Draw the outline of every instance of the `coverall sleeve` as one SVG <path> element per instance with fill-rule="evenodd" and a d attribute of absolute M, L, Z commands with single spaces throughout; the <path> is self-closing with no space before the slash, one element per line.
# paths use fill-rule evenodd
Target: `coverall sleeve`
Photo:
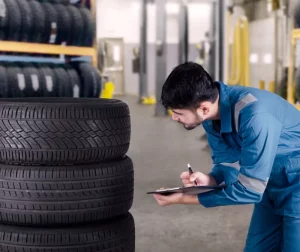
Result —
<path fill-rule="evenodd" d="M 214 177 L 218 185 L 225 181 L 227 182 L 237 178 L 238 173 L 236 169 L 229 166 L 228 165 L 239 161 L 237 152 L 232 149 L 223 139 L 219 133 L 215 131 L 210 127 L 206 125 L 203 125 L 207 133 L 208 142 L 211 149 L 211 155 L 213 163 L 212 172 L 208 173 Z M 225 169 L 228 171 L 225 175 L 223 171 Z M 223 166 L 229 164 L 225 167 Z"/>
<path fill-rule="evenodd" d="M 230 205 L 247 204 L 256 203 L 260 201 L 267 185 L 276 154 L 281 133 L 282 125 L 276 118 L 269 114 L 265 113 L 261 113 L 253 116 L 239 126 L 239 134 L 242 140 L 241 154 L 240 159 L 240 169 L 237 178 L 220 191 L 213 191 L 198 195 L 199 202 L 205 207 L 210 207 Z"/>

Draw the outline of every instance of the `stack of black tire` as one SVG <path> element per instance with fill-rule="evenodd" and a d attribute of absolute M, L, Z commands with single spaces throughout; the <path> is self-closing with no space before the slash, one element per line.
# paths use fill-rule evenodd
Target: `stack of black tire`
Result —
<path fill-rule="evenodd" d="M 101 95 L 102 85 L 101 77 L 97 69 L 87 62 L 78 62 L 70 64 L 31 63 L 20 63 L 16 62 L 12 63 L 6 63 L 2 62 L 0 65 L 0 97 L 3 98 L 38 97 L 56 97 L 97 98 Z"/>
<path fill-rule="evenodd" d="M 0 99 L 0 235 L 0 252 L 101 252 L 133 252 L 135 248 L 135 233 L 134 220 L 129 212 L 133 201 L 134 175 L 133 164 L 130 158 L 126 156 L 129 147 L 131 134 L 130 113 L 127 104 L 119 100 L 107 99 L 43 98 L 22 98 L 18 99 Z"/>
<path fill-rule="evenodd" d="M 39 43 L 62 44 L 77 46 L 92 46 L 95 34 L 95 23 L 92 17 L 90 10 L 83 5 L 79 4 L 79 5 L 70 4 L 69 0 L 62 1 L 56 0 L 39 0 L 0 0 L 0 40 L 18 41 Z"/>

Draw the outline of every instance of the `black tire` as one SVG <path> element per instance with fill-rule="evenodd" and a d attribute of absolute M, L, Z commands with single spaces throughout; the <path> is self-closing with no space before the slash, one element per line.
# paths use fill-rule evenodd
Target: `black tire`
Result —
<path fill-rule="evenodd" d="M 66 43 L 70 40 L 71 32 L 71 25 L 72 27 L 71 21 L 71 17 L 67 10 L 66 6 L 62 4 L 53 4 L 54 9 L 55 8 L 57 15 L 57 31 L 56 44 L 59 44 Z"/>
<path fill-rule="evenodd" d="M 68 65 L 66 65 L 65 68 L 69 77 L 69 83 L 73 84 L 72 85 L 72 97 L 78 98 L 82 96 L 80 96 L 81 86 L 81 81 L 79 76 L 77 72 L 72 66 Z"/>
<path fill-rule="evenodd" d="M 75 6 L 71 5 L 70 5 L 66 7 L 70 15 L 72 20 L 71 23 L 71 34 L 70 38 L 68 42 L 69 45 L 79 46 L 82 45 L 83 36 L 84 32 L 84 23 L 83 18 L 79 10 Z"/>
<path fill-rule="evenodd" d="M 6 40 L 7 36 L 6 27 L 8 26 L 9 18 L 8 8 L 6 6 L 5 0 L 0 0 L 0 40 Z"/>
<path fill-rule="evenodd" d="M 53 67 L 53 71 L 56 77 L 58 89 L 58 96 L 61 97 L 73 97 L 73 87 L 68 74 L 64 68 L 64 67 L 60 65 L 57 65 Z"/>
<path fill-rule="evenodd" d="M 32 165 L 71 165 L 87 163 L 93 163 L 122 157 L 127 153 L 131 136 L 131 130 L 129 109 L 128 105 L 119 100 L 111 99 L 102 99 L 54 98 L 25 98 L 23 99 L 0 99 L 0 163 Z"/>
<path fill-rule="evenodd" d="M 74 65 L 77 69 L 81 79 L 81 93 L 81 97 L 90 98 L 95 98 L 99 97 L 102 89 L 102 82 L 101 77 L 99 73 L 95 67 L 94 67 L 89 63 L 84 62 L 82 63 L 74 63 Z"/>
<path fill-rule="evenodd" d="M 58 87 L 56 77 L 52 69 L 47 65 L 39 65 L 39 70 L 41 78 L 44 81 L 45 85 L 43 90 L 41 96 L 46 97 L 58 97 Z"/>
<path fill-rule="evenodd" d="M 21 12 L 19 7 L 16 1 L 8 0 L 4 0 L 7 10 L 8 20 L 8 24 L 6 28 L 6 36 L 8 40 L 13 41 L 19 41 L 20 36 L 21 24 Z"/>
<path fill-rule="evenodd" d="M 298 67 L 296 71 L 295 82 L 295 96 L 296 100 L 300 102 L 300 67 Z"/>
<path fill-rule="evenodd" d="M 33 0 L 29 0 L 28 2 L 31 8 L 32 18 L 33 25 L 31 34 L 30 39 L 31 42 L 39 43 L 43 43 L 43 41 L 45 30 L 45 14 L 41 4 L 37 1 Z"/>
<path fill-rule="evenodd" d="M 55 228 L 51 229 L 41 228 L 19 227 L 4 225 L 0 225 L 0 250 L 4 252 L 58 252 L 135 252 L 135 223 L 132 215 L 129 213 L 126 215 L 109 222 L 98 222 L 83 226 L 74 226 L 63 228 Z"/>
<path fill-rule="evenodd" d="M 283 74 L 283 76 L 280 82 L 279 89 L 278 94 L 279 92 L 279 94 L 282 98 L 287 99 L 287 92 L 288 76 L 288 70 L 289 69 L 285 68 Z"/>
<path fill-rule="evenodd" d="M 25 76 L 26 88 L 24 91 L 26 97 L 40 97 L 45 87 L 45 83 L 43 78 L 41 78 L 40 72 L 34 64 L 32 64 L 28 63 L 24 65 L 23 70 Z"/>
<path fill-rule="evenodd" d="M 8 96 L 8 83 L 6 67 L 4 65 L 0 65 L 0 98 L 7 98 Z"/>
<path fill-rule="evenodd" d="M 8 97 L 18 98 L 26 96 L 24 91 L 26 88 L 25 76 L 22 69 L 17 64 L 13 63 L 9 63 L 8 65 L 7 63 L 6 73 L 7 71 L 7 79 L 9 84 L 8 87 Z"/>
<path fill-rule="evenodd" d="M 18 0 L 16 1 L 19 7 L 21 14 L 21 25 L 20 36 L 19 40 L 22 41 L 26 42 L 30 41 L 30 37 L 32 25 L 33 25 L 32 20 L 32 15 L 30 6 L 27 1 L 22 0 Z"/>
<path fill-rule="evenodd" d="M 42 2 L 41 5 L 44 11 L 45 15 L 45 28 L 44 37 L 43 39 L 44 43 L 55 44 L 57 35 L 57 19 L 58 19 L 56 10 L 55 9 L 52 4 L 51 4 L 47 2 Z"/>
<path fill-rule="evenodd" d="M 86 8 L 83 7 L 79 8 L 80 11 L 84 21 L 84 31 L 82 45 L 88 47 L 92 46 L 93 44 L 96 31 L 96 25 L 91 15 L 91 12 Z"/>
<path fill-rule="evenodd" d="M 50 3 L 62 4 L 66 5 L 70 4 L 70 0 L 49 0 Z"/>
<path fill-rule="evenodd" d="M 88 165 L 68 166 L 54 166 L 50 167 L 40 166 L 22 166 L 0 165 L 0 204 L 1 208 L 0 215 L 0 223 L 6 224 L 48 226 L 58 225 L 81 224 L 101 220 L 111 219 L 121 215 L 126 214 L 131 207 L 133 202 L 134 172 L 132 162 L 130 158 L 126 157 L 121 160 Z"/>
<path fill-rule="evenodd" d="M 296 2 L 295 0 L 294 15 L 294 19 L 295 25 L 294 23 L 295 28 L 300 28 L 300 1 L 298 0 Z"/>

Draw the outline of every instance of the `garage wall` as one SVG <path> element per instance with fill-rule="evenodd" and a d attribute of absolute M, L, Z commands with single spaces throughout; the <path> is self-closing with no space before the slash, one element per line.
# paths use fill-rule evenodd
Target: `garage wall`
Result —
<path fill-rule="evenodd" d="M 274 39 L 275 23 L 275 18 L 269 18 L 260 20 L 252 21 L 249 26 L 250 46 L 250 76 L 251 82 L 253 87 L 259 87 L 259 81 L 263 80 L 267 83 L 274 81 L 275 71 L 275 43 Z"/>
<path fill-rule="evenodd" d="M 97 38 L 110 37 L 124 38 L 125 46 L 125 71 L 124 75 L 125 83 L 125 93 L 136 95 L 138 94 L 138 75 L 132 72 L 132 62 L 133 56 L 132 49 L 139 45 L 140 27 L 140 6 L 139 1 L 129 0 L 99 0 L 97 3 Z M 209 30 L 210 16 L 210 4 L 206 3 L 191 3 L 189 6 L 189 18 L 190 26 L 189 37 L 190 47 L 189 60 L 195 60 L 198 56 L 197 51 L 195 47 L 197 43 L 205 37 L 205 32 Z M 175 3 L 168 3 L 166 10 L 168 15 L 167 20 L 167 76 L 178 63 L 178 38 L 179 34 L 177 20 L 177 14 L 179 10 L 179 6 Z M 149 95 L 155 95 L 155 49 L 156 25 L 156 8 L 154 4 L 148 4 L 148 77 Z"/>

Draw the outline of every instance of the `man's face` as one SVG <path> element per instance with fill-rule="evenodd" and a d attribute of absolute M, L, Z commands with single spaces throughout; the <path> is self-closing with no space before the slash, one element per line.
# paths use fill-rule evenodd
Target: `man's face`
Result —
<path fill-rule="evenodd" d="M 172 119 L 177 122 L 183 124 L 184 128 L 187 130 L 191 130 L 202 124 L 203 120 L 202 116 L 198 114 L 196 109 L 173 109 L 172 112 Z"/>

